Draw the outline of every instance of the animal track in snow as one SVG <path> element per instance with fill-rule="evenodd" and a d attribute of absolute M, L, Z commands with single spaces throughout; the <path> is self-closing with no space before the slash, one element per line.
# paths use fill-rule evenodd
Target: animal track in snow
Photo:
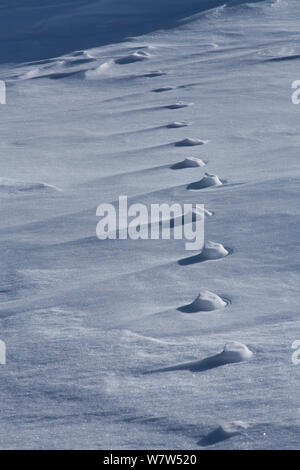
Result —
<path fill-rule="evenodd" d="M 203 447 L 213 445 L 223 441 L 240 434 L 248 428 L 247 424 L 241 421 L 234 421 L 232 422 L 223 424 L 211 432 L 206 436 L 201 439 L 197 444 Z"/>
<path fill-rule="evenodd" d="M 209 217 L 213 215 L 213 213 L 207 209 L 198 207 L 199 208 L 195 208 L 192 210 L 193 216 L 193 221 L 200 219 L 198 218 L 203 218 L 203 216 L 207 216 Z"/>
<path fill-rule="evenodd" d="M 15 192 L 19 191 L 24 192 L 29 191 L 27 192 L 34 191 L 59 191 L 57 190 L 59 189 L 54 186 L 45 183 L 29 182 L 24 182 L 16 180 L 1 178 L 0 179 L 0 191 L 11 192 Z"/>
<path fill-rule="evenodd" d="M 207 143 L 209 141 L 205 141 L 198 139 L 186 138 L 186 139 L 179 141 L 175 143 L 175 146 L 181 147 L 190 146 L 194 146 L 203 145 Z"/>
<path fill-rule="evenodd" d="M 226 257 L 229 253 L 226 249 L 222 244 L 210 241 L 209 241 L 205 243 L 203 250 L 201 254 L 206 260 L 214 260 Z"/>
<path fill-rule="evenodd" d="M 195 103 L 186 103 L 182 102 L 178 102 L 173 104 L 164 106 L 164 108 L 172 110 L 174 110 L 191 106 Z"/>
<path fill-rule="evenodd" d="M 166 73 L 159 70 L 157 71 L 155 71 L 142 75 L 142 77 L 147 78 L 153 78 L 161 76 L 166 75 Z"/>
<path fill-rule="evenodd" d="M 44 78 L 55 80 L 63 79 L 65 78 L 77 76 L 80 77 L 80 76 L 84 77 L 85 76 L 85 72 L 80 70 L 78 71 L 63 72 L 51 73 L 34 77 L 31 78 L 36 79 L 46 79 Z"/>
<path fill-rule="evenodd" d="M 207 290 L 205 290 L 200 292 L 198 296 L 192 303 L 179 308 L 178 310 L 185 313 L 190 313 L 203 312 L 217 310 L 223 308 L 227 306 L 228 302 L 227 302 L 217 295 Z"/>
<path fill-rule="evenodd" d="M 166 127 L 170 129 L 175 129 L 185 127 L 189 126 L 187 122 L 179 122 L 175 121 L 175 122 L 168 124 Z"/>
<path fill-rule="evenodd" d="M 202 167 L 206 165 L 206 162 L 198 158 L 194 157 L 187 157 L 186 159 L 171 166 L 172 169 L 180 169 L 198 167 Z"/>
<path fill-rule="evenodd" d="M 160 227 L 164 224 L 169 224 L 171 229 L 172 228 L 173 228 L 180 225 L 184 225 L 186 223 L 197 222 L 204 219 L 206 215 L 207 216 L 212 216 L 213 214 L 209 211 L 206 209 L 199 207 L 198 208 L 194 208 L 190 211 L 186 211 L 181 215 L 163 219 L 163 220 L 159 219 L 156 221 L 151 222 L 148 224 L 149 226 L 154 225 L 159 225 Z"/>
<path fill-rule="evenodd" d="M 89 63 L 96 61 L 97 60 L 91 57 L 83 57 L 85 58 L 76 59 L 72 59 L 66 62 L 65 64 L 67 67 L 76 66 L 84 64 Z"/>
<path fill-rule="evenodd" d="M 115 59 L 115 63 L 121 65 L 129 64 L 146 60 L 147 58 L 148 60 L 151 55 L 149 53 L 141 50 L 142 51 L 137 51 L 124 57 L 118 58 L 120 59 Z"/>
<path fill-rule="evenodd" d="M 204 177 L 200 180 L 198 182 L 192 183 L 188 185 L 187 189 L 192 190 L 198 190 L 214 186 L 220 186 L 223 184 L 222 182 L 217 175 L 209 174 L 210 173 L 205 173 Z"/>
<path fill-rule="evenodd" d="M 161 93 L 173 90 L 176 88 L 171 86 L 168 87 L 167 85 L 166 87 L 162 87 L 155 89 L 151 90 L 156 93 Z"/>
<path fill-rule="evenodd" d="M 230 254 L 230 251 L 221 244 L 210 241 L 206 242 L 202 251 L 200 254 L 179 260 L 178 264 L 185 266 L 194 264 L 205 261 L 222 259 Z"/>
<path fill-rule="evenodd" d="M 233 364 L 250 360 L 253 356 L 253 352 L 247 348 L 249 347 L 239 342 L 233 341 L 226 344 L 223 351 L 213 356 L 208 357 L 198 361 L 195 361 L 158 369 L 147 372 L 149 373 L 168 372 L 178 370 L 189 370 L 193 372 L 202 372 L 222 366 L 229 364 Z"/>

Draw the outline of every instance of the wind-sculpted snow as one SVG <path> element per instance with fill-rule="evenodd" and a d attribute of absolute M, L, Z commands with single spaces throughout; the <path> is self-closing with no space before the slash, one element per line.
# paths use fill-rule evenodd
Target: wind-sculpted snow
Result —
<path fill-rule="evenodd" d="M 236 422 L 225 423 L 219 426 L 219 427 L 212 431 L 201 439 L 198 444 L 203 447 L 210 446 L 231 438 L 240 434 L 246 431 L 248 427 L 247 423 L 239 421 L 234 421 Z"/>
<path fill-rule="evenodd" d="M 219 177 L 216 175 L 205 173 L 205 174 L 201 180 L 197 182 L 188 185 L 188 189 L 193 190 L 199 190 L 207 188 L 216 186 L 220 186 L 223 184 Z"/>
<path fill-rule="evenodd" d="M 187 157 L 185 160 L 177 163 L 172 166 L 172 169 L 176 169 L 193 168 L 202 167 L 206 165 L 206 161 L 205 163 L 202 159 L 194 157 Z"/>
<path fill-rule="evenodd" d="M 191 256 L 178 261 L 179 265 L 185 266 L 206 261 L 222 259 L 230 254 L 230 250 L 224 247 L 222 244 L 209 241 L 204 244 L 203 249 L 200 254 Z"/>
<path fill-rule="evenodd" d="M 201 291 L 197 298 L 190 304 L 181 307 L 178 309 L 182 312 L 189 313 L 203 312 L 217 310 L 226 307 L 227 302 L 219 296 L 209 291 L 205 290 L 206 291 Z"/>
<path fill-rule="evenodd" d="M 179 147 L 185 147 L 194 146 L 203 145 L 208 142 L 200 139 L 190 138 L 186 138 L 186 139 L 176 142 L 175 145 Z"/>
<path fill-rule="evenodd" d="M 160 448 L 165 449 L 250 449 L 299 448 L 299 368 L 292 362 L 293 344 L 299 337 L 299 263 L 296 256 L 299 243 L 299 108 L 290 101 L 291 81 L 299 78 L 298 47 L 300 0 L 265 1 L 203 11 L 218 2 L 198 1 L 105 1 L 11 0 L 0 2 L 0 14 L 1 56 L 12 64 L 0 64 L 0 79 L 7 81 L 7 105 L 0 104 L 1 133 L 0 146 L 0 340 L 7 344 L 7 365 L 0 364 L 0 446 L 4 449 Z M 172 234 L 204 224 L 204 235 L 195 249 L 188 252 L 183 239 L 97 239 L 98 207 L 105 202 L 118 212 L 119 196 L 126 194 L 129 208 L 139 203 L 150 212 L 152 204 L 187 205 L 187 220 L 171 212 L 163 217 Z M 148 232 L 159 223 L 145 217 L 139 227 Z M 148 29 L 151 33 L 119 43 L 112 42 Z M 188 14 L 201 11 L 188 20 L 180 21 Z M 107 8 L 107 17 L 97 14 Z M 153 32 L 157 26 L 170 28 Z M 13 63 L 31 58 L 32 62 Z"/>
<path fill-rule="evenodd" d="M 9 179 L 4 178 L 0 178 L 0 195 L 2 191 L 3 192 L 11 193 L 18 192 L 28 192 L 51 191 L 57 191 L 58 189 L 54 186 L 44 183 L 28 182 Z"/>
<path fill-rule="evenodd" d="M 186 122 L 181 122 L 175 121 L 175 122 L 168 124 L 166 127 L 170 129 L 177 129 L 183 127 L 187 127 L 188 125 L 188 123 Z"/>
<path fill-rule="evenodd" d="M 155 370 L 148 373 L 165 372 L 187 370 L 194 372 L 203 372 L 226 365 L 233 364 L 250 360 L 253 356 L 253 352 L 245 345 L 236 341 L 232 341 L 234 342 L 227 343 L 224 348 L 223 351 L 213 356 L 208 357 L 200 360 L 187 363 L 180 364 Z"/>
<path fill-rule="evenodd" d="M 28 61 L 57 56 L 71 51 L 85 49 L 122 40 L 129 36 L 144 34 L 162 27 L 172 27 L 182 18 L 223 4 L 224 0 L 96 0 L 42 0 L 6 0 L 2 1 L 0 7 L 0 37 L 1 45 L 0 62 Z M 244 3 L 246 0 L 235 0 L 229 3 Z"/>

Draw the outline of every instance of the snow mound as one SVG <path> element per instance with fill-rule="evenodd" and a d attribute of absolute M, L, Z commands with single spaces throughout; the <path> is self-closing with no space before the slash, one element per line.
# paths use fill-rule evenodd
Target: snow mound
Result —
<path fill-rule="evenodd" d="M 148 60 L 151 55 L 148 52 L 144 51 L 137 51 L 133 53 L 115 60 L 115 63 L 121 65 L 129 64 L 146 60 L 147 58 Z"/>
<path fill-rule="evenodd" d="M 220 309 L 226 307 L 227 303 L 223 299 L 217 295 L 207 290 L 205 290 L 200 292 L 197 298 L 190 304 L 186 306 L 180 308 L 180 311 L 187 313 L 193 313 L 207 311 L 211 311 Z"/>
<path fill-rule="evenodd" d="M 188 123 L 186 122 L 180 122 L 174 121 L 176 122 L 171 123 L 166 126 L 167 128 L 174 129 L 183 127 L 187 127 L 188 125 Z"/>
<path fill-rule="evenodd" d="M 201 256 L 207 260 L 214 260 L 226 257 L 229 253 L 222 244 L 210 241 L 209 241 L 207 242 L 206 242 L 203 249 L 201 253 Z"/>
<path fill-rule="evenodd" d="M 204 177 L 200 180 L 197 182 L 193 183 L 188 186 L 188 189 L 198 190 L 214 186 L 220 186 L 223 184 L 217 175 L 209 174 L 210 173 L 205 173 Z"/>
<path fill-rule="evenodd" d="M 194 146 L 203 145 L 207 143 L 207 141 L 205 141 L 198 139 L 186 138 L 186 139 L 179 141 L 175 143 L 175 146 L 181 146 L 179 147 L 186 146 Z"/>
<path fill-rule="evenodd" d="M 216 429 L 203 438 L 198 442 L 198 445 L 203 446 L 207 446 L 215 444 L 223 441 L 240 434 L 246 429 L 248 428 L 248 424 L 241 421 L 234 421 L 228 423 L 222 424 Z"/>
<path fill-rule="evenodd" d="M 202 160 L 198 158 L 194 157 L 187 157 L 186 159 L 173 165 L 172 168 L 173 169 L 180 169 L 198 167 L 202 167 L 206 165 L 206 163 Z"/>

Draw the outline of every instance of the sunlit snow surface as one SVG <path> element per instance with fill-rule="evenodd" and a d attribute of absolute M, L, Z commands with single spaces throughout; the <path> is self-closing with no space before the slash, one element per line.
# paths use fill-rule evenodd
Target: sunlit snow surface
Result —
<path fill-rule="evenodd" d="M 292 342 L 300 338 L 299 251 L 299 107 L 291 103 L 291 83 L 299 78 L 299 37 L 300 5 L 298 0 L 280 0 L 213 9 L 167 29 L 107 45 L 33 63 L 1 64 L 0 77 L 7 85 L 7 105 L 0 105 L 1 127 L 0 152 L 0 319 L 0 337 L 7 345 L 7 364 L 0 367 L 0 447 L 33 449 L 79 448 L 160 449 L 222 449 L 299 448 L 300 436 L 299 386 L 300 366 L 292 365 Z M 205 218 L 205 239 L 223 245 L 229 254 L 214 260 L 184 250 L 184 241 L 97 240 L 96 235 L 96 207 L 103 202 L 117 202 L 119 195 L 127 195 L 130 203 L 203 203 L 211 216 Z M 226 307 L 192 313 L 183 309 L 206 290 L 227 301 Z M 223 184 L 188 191 L 191 184 L 199 182 L 206 173 L 217 176 Z M 232 341 L 242 358 L 240 362 L 214 362 L 213 358 L 224 350 L 230 355 Z M 173 166 L 190 157 L 200 159 L 206 164 L 173 170 Z M 208 358 L 212 367 L 189 370 L 185 365 Z M 205 141 L 206 145 L 174 145 L 183 142 Z"/>

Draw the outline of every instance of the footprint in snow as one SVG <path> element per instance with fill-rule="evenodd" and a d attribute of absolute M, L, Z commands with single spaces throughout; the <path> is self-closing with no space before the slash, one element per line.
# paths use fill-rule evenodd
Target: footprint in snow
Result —
<path fill-rule="evenodd" d="M 206 172 L 203 178 L 196 182 L 192 183 L 187 186 L 187 189 L 192 190 L 199 190 L 215 186 L 220 186 L 224 184 L 222 182 L 217 175 L 210 174 Z"/>
<path fill-rule="evenodd" d="M 245 345 L 239 342 L 233 341 L 226 344 L 223 351 L 213 356 L 208 357 L 198 361 L 195 361 L 158 369 L 147 372 L 145 374 L 150 374 L 157 373 L 182 370 L 188 370 L 192 372 L 202 372 L 222 366 L 230 364 L 238 363 L 243 362 L 250 360 L 253 356 L 253 352 Z"/>
<path fill-rule="evenodd" d="M 6 192 L 10 193 L 17 192 L 23 192 L 56 191 L 60 190 L 56 187 L 46 183 L 34 182 L 30 182 L 10 179 L 4 178 L 0 178 L 0 192 Z"/>
<path fill-rule="evenodd" d="M 162 87 L 152 90 L 154 93 L 161 93 L 173 90 L 177 87 L 170 86 L 168 87 L 167 85 L 166 87 Z"/>
<path fill-rule="evenodd" d="M 198 296 L 192 303 L 178 308 L 178 310 L 184 313 L 192 313 L 212 311 L 224 308 L 228 305 L 228 301 L 226 301 L 220 297 L 218 295 L 206 290 L 200 292 Z"/>
<path fill-rule="evenodd" d="M 178 102 L 173 104 L 164 106 L 165 109 L 175 110 L 178 109 L 188 107 L 193 105 L 193 103 L 186 103 L 182 102 Z"/>
<path fill-rule="evenodd" d="M 184 266 L 190 265 L 206 261 L 222 259 L 232 253 L 232 250 L 225 248 L 222 244 L 209 241 L 205 243 L 205 244 L 203 249 L 201 253 L 178 261 L 178 264 Z"/>
<path fill-rule="evenodd" d="M 192 146 L 204 145 L 205 144 L 209 142 L 198 139 L 186 138 L 186 139 L 179 141 L 175 143 L 175 146 L 179 147 Z"/>
<path fill-rule="evenodd" d="M 166 73 L 159 70 L 157 71 L 155 71 L 142 75 L 142 77 L 147 78 L 153 78 L 161 76 L 166 75 Z"/>
<path fill-rule="evenodd" d="M 233 437 L 239 435 L 243 432 L 248 428 L 247 424 L 241 421 L 233 421 L 233 422 L 221 424 L 220 426 L 202 438 L 197 444 L 200 446 L 204 447 L 213 445 Z"/>
<path fill-rule="evenodd" d="M 173 170 L 179 169 L 192 168 L 197 167 L 201 167 L 205 166 L 207 162 L 205 162 L 202 160 L 198 158 L 194 157 L 187 157 L 186 159 L 171 166 L 171 169 L 175 169 Z"/>
<path fill-rule="evenodd" d="M 121 65 L 129 64 L 146 60 L 147 58 L 148 60 L 151 55 L 147 52 L 143 51 L 137 51 L 124 57 L 118 58 L 120 59 L 115 59 L 115 63 Z"/>
<path fill-rule="evenodd" d="M 175 122 L 169 124 L 165 127 L 171 129 L 175 129 L 179 128 L 186 127 L 189 125 L 187 122 L 179 122 L 175 121 Z"/>

